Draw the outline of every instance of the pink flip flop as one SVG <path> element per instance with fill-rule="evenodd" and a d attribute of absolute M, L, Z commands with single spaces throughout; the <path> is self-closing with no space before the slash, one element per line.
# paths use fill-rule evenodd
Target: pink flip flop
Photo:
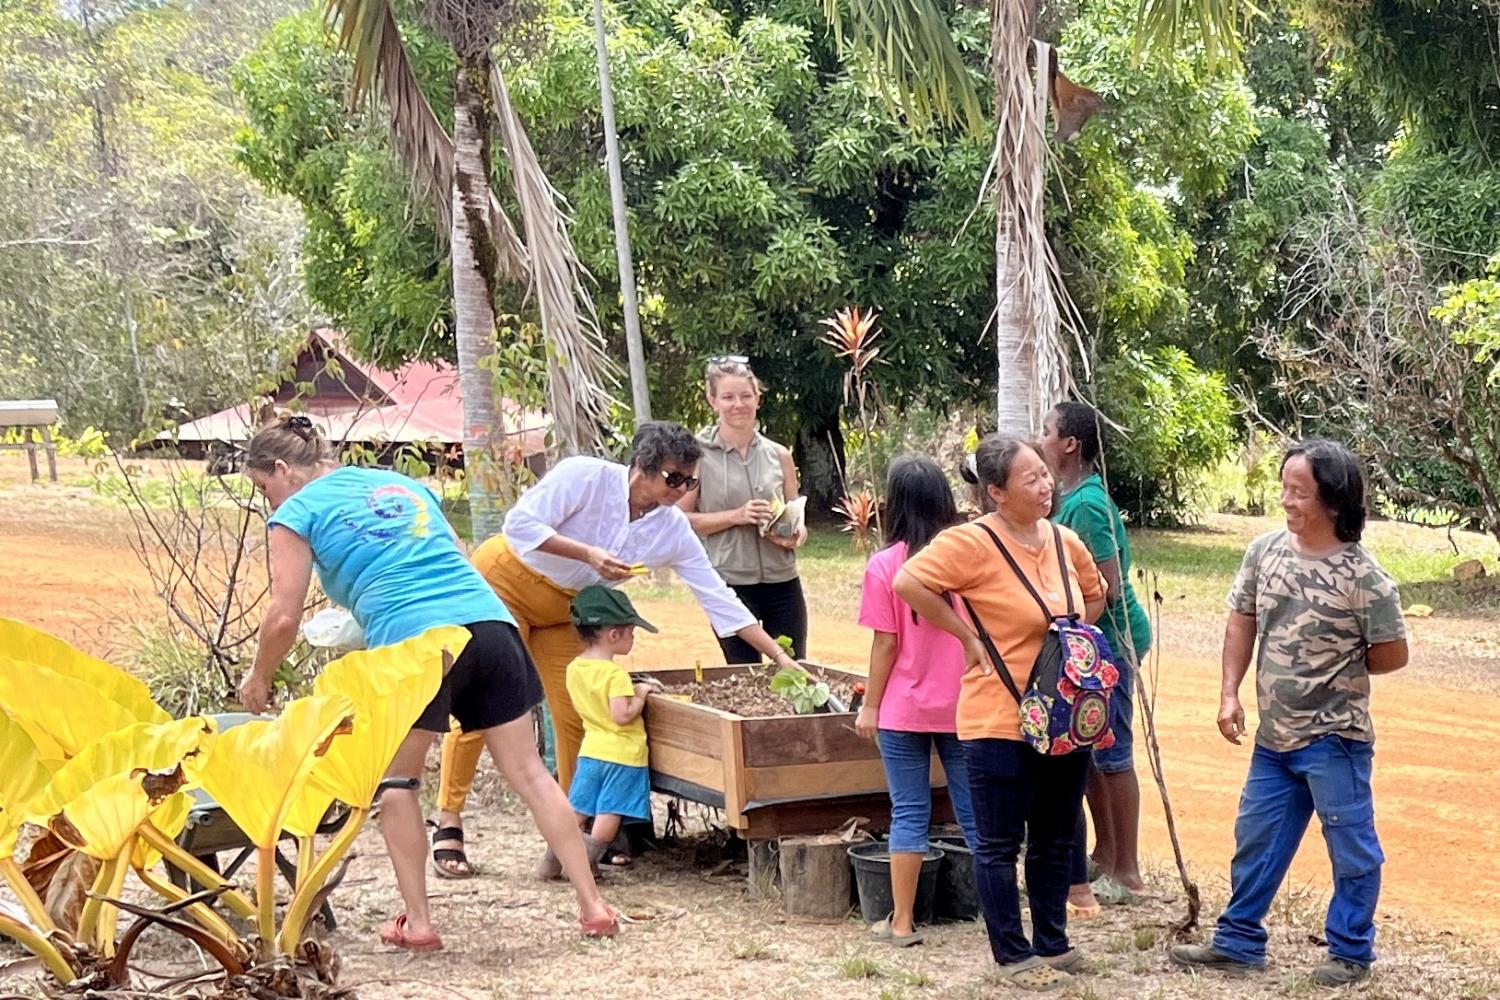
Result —
<path fill-rule="evenodd" d="M 580 924 L 583 936 L 593 938 L 613 938 L 618 934 L 620 927 L 618 913 L 611 907 L 606 907 L 607 916 L 590 920 L 580 916 Z"/>
<path fill-rule="evenodd" d="M 382 943 L 416 952 L 435 952 L 443 949 L 444 945 L 440 937 L 434 932 L 421 936 L 413 935 L 407 931 L 407 915 L 403 913 L 381 925 L 378 933 Z"/>

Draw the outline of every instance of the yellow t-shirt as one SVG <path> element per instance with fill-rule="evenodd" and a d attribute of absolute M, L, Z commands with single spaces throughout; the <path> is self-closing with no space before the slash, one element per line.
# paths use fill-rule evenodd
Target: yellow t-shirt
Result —
<path fill-rule="evenodd" d="M 625 668 L 610 660 L 578 657 L 568 665 L 566 675 L 566 687 L 574 707 L 581 717 L 585 731 L 579 756 L 631 766 L 645 766 L 648 761 L 646 735 L 643 720 L 639 717 L 622 726 L 614 721 L 610 708 L 610 699 L 616 697 L 633 697 L 634 683 Z"/>

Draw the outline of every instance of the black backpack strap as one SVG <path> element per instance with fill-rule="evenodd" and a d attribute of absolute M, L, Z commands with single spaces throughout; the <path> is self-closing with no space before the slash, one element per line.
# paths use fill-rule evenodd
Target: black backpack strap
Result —
<path fill-rule="evenodd" d="M 1042 611 L 1045 618 L 1049 624 L 1054 620 L 1054 616 L 1050 608 L 1040 595 L 1024 572 L 995 532 L 982 522 L 975 522 L 991 539 L 1009 565 Z M 1069 613 L 1072 614 L 1071 593 L 1069 589 Z M 1063 581 L 1066 583 L 1066 574 Z"/>
<path fill-rule="evenodd" d="M 1074 603 L 1072 589 L 1064 551 L 1063 540 L 1058 527 L 1054 522 L 1051 526 L 1057 553 L 1061 582 L 1067 601 L 1067 614 L 1070 619 L 1077 619 L 1077 614 Z"/>
<path fill-rule="evenodd" d="M 998 650 L 973 605 L 966 596 L 961 599 L 969 615 L 971 623 L 1004 684 L 1019 704 L 1023 701 L 1023 697 Z"/>

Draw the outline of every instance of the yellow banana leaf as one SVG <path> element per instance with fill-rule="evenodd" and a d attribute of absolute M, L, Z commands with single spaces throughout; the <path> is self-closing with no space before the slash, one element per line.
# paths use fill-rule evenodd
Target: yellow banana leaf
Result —
<path fill-rule="evenodd" d="M 318 828 L 334 801 L 334 796 L 310 779 L 304 785 L 284 817 L 281 826 L 284 831 L 300 839 L 314 836 Z M 338 738 L 329 749 L 329 756 L 355 737 L 351 735 Z M 356 732 L 359 731 L 358 713 L 356 712 Z"/>
<path fill-rule="evenodd" d="M 35 743 L 20 725 L 8 715 L 0 711 L 0 858 L 10 858 L 14 851 L 18 832 L 26 817 L 28 807 L 50 780 L 50 770 L 43 765 Z"/>
<path fill-rule="evenodd" d="M 184 792 L 178 792 L 168 797 L 151 812 L 150 819 L 152 824 L 169 838 L 175 840 L 185 827 L 193 802 L 192 797 Z M 162 854 L 143 839 L 138 839 L 134 845 L 130 864 L 133 869 L 143 870 L 154 868 L 162 859 Z M 189 788 L 197 783 L 193 770 L 184 767 Z"/>
<path fill-rule="evenodd" d="M 30 662 L 0 657 L 0 709 L 8 713 L 33 739 L 44 762 L 60 763 L 77 754 L 85 747 L 107 734 L 137 724 L 140 720 L 122 705 L 111 700 L 84 682 Z"/>
<path fill-rule="evenodd" d="M 443 678 L 445 652 L 455 660 L 470 639 L 470 633 L 459 626 L 434 628 L 420 635 L 392 645 L 349 653 L 327 666 L 313 684 L 316 694 L 346 696 L 356 708 L 354 734 L 335 743 L 313 772 L 312 784 L 348 805 L 369 809 L 394 755 L 418 717 L 435 696 Z"/>
<path fill-rule="evenodd" d="M 13 619 L 0 618 L 0 659 L 12 659 L 39 665 L 85 684 L 99 694 L 121 706 L 138 721 L 160 723 L 171 721 L 171 716 L 154 702 L 145 683 L 120 668 L 78 650 L 62 640 Z"/>
<path fill-rule="evenodd" d="M 188 783 L 181 763 L 211 746 L 215 734 L 211 721 L 198 717 L 162 724 L 137 723 L 108 734 L 88 746 L 57 769 L 43 792 L 30 804 L 28 819 L 52 830 L 63 842 L 93 857 L 108 861 L 117 858 L 141 825 Z"/>
<path fill-rule="evenodd" d="M 342 695 L 314 696 L 291 701 L 276 719 L 242 724 L 221 734 L 199 772 L 202 786 L 259 849 L 268 850 L 275 844 L 284 823 L 318 761 L 340 730 L 346 730 L 355 706 Z"/>

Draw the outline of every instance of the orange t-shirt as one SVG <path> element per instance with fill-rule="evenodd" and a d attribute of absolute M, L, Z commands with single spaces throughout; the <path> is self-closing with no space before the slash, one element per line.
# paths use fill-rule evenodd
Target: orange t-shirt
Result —
<path fill-rule="evenodd" d="M 1075 612 L 1082 616 L 1085 602 L 1102 600 L 1107 588 L 1087 547 L 1071 529 L 1059 527 L 1069 571 L 1066 583 L 1061 579 L 1051 526 L 1043 522 L 1044 542 L 1040 547 L 1025 545 L 1010 535 L 996 515 L 987 515 L 978 521 L 946 529 L 903 565 L 905 569 L 931 590 L 964 596 L 974 605 L 1018 688 L 1024 691 L 1050 622 L 980 525 L 980 521 L 996 533 L 1056 616 L 1068 613 L 1064 585 L 1072 589 Z M 962 739 L 992 738 L 1021 740 L 1018 703 L 997 673 L 973 669 L 963 675 L 957 711 L 957 735 Z"/>

